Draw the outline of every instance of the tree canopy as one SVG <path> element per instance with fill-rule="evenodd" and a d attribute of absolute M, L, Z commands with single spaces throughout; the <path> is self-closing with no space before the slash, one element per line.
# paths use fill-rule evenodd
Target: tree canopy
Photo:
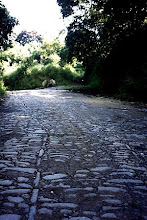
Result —
<path fill-rule="evenodd" d="M 35 41 L 38 42 L 42 43 L 42 36 L 35 31 L 31 31 L 29 32 L 25 30 L 24 30 L 17 36 L 16 41 L 18 42 L 22 45 L 24 46 L 26 43 L 30 43 Z"/>
<path fill-rule="evenodd" d="M 112 89 L 119 86 L 123 77 L 123 81 L 128 73 L 129 72 L 136 77 L 139 73 L 145 79 L 145 72 L 142 67 L 147 59 L 146 55 L 147 45 L 147 4 L 146 0 L 121 0 L 117 1 L 113 0 L 56 0 L 62 9 L 61 10 L 64 18 L 71 16 L 74 18 L 68 29 L 68 33 L 66 39 L 66 44 L 68 48 L 69 57 L 73 57 L 76 56 L 83 64 L 86 70 L 85 78 L 88 79 L 91 74 L 95 74 L 101 78 L 103 82 L 102 86 Z"/>
<path fill-rule="evenodd" d="M 119 0 L 121 1 L 108 0 L 58 0 L 58 3 L 62 8 L 63 17 L 66 17 L 72 14 L 74 16 L 74 20 L 68 28 L 68 32 L 67 41 L 68 41 L 70 37 L 74 37 L 78 34 L 77 38 L 86 36 L 89 41 L 89 48 L 88 50 L 91 54 L 91 49 L 95 48 L 94 52 L 97 48 L 101 56 L 107 56 L 115 44 L 126 36 L 130 36 L 141 29 L 145 28 L 146 24 L 145 20 L 147 15 L 147 4 L 146 0 Z M 97 47 L 95 42 L 98 41 Z M 94 43 L 92 48 L 91 42 Z"/>
<path fill-rule="evenodd" d="M 18 24 L 18 20 L 10 15 L 8 11 L 4 5 L 3 5 L 1 1 L 0 2 L 0 50 L 6 49 L 6 48 L 10 41 L 9 42 L 9 38 L 12 32 L 13 27 L 17 24 Z"/>

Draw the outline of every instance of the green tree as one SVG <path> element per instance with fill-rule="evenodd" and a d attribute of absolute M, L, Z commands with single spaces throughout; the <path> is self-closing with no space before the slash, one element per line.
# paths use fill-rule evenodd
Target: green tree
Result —
<path fill-rule="evenodd" d="M 13 28 L 17 23 L 18 25 L 18 20 L 10 15 L 8 11 L 5 6 L 1 3 L 1 0 L 0 3 L 0 49 L 1 51 L 5 49 L 6 49 L 10 42 L 10 36 L 12 32 Z"/>
<path fill-rule="evenodd" d="M 6 8 L 2 3 L 0 0 L 0 52 L 1 52 L 7 48 L 10 44 L 10 36 L 12 32 L 13 27 L 18 23 L 17 19 L 11 16 Z M 0 95 L 4 93 L 5 92 L 5 88 L 2 79 L 3 69 L 3 65 L 2 56 L 1 54 L 0 63 Z"/>
<path fill-rule="evenodd" d="M 17 36 L 16 41 L 20 43 L 20 44 L 24 46 L 25 44 L 30 43 L 35 41 L 41 43 L 42 43 L 43 39 L 41 35 L 40 35 L 35 31 L 31 31 L 29 32 L 25 30 L 23 31 Z"/>
<path fill-rule="evenodd" d="M 119 88 L 121 83 L 129 72 L 136 77 L 140 71 L 140 75 L 145 78 L 144 74 L 141 70 L 141 67 L 146 59 L 147 41 L 146 43 L 147 29 L 146 19 L 147 15 L 147 4 L 146 0 L 122 0 L 118 1 L 112 0 L 57 0 L 62 9 L 63 17 L 73 16 L 73 21 L 68 28 L 68 33 L 66 39 L 66 44 L 69 49 L 69 56 L 72 57 L 76 56 L 80 61 L 82 61 L 86 69 L 86 78 L 92 74 L 97 74 L 102 80 L 103 84 L 102 84 L 105 89 L 114 90 Z"/>
<path fill-rule="evenodd" d="M 110 0 L 79 0 L 58 0 L 58 4 L 62 7 L 63 18 L 73 14 L 74 20 L 68 28 L 68 34 L 67 39 L 74 36 L 74 32 L 82 32 L 82 36 L 78 36 L 82 38 L 85 34 L 85 39 L 87 35 L 89 42 L 89 46 L 88 51 L 91 52 L 95 46 L 95 44 L 91 48 L 91 41 L 94 37 L 98 42 L 99 47 L 96 47 L 99 51 L 99 53 L 102 57 L 106 57 L 108 55 L 115 44 L 126 36 L 129 36 L 133 34 L 137 31 L 141 29 L 145 26 L 145 19 L 147 15 L 146 12 L 147 8 L 147 4 L 145 0 L 122 0 L 118 1 Z M 90 34 L 86 35 L 89 30 Z M 77 16 L 77 11 L 80 13 Z M 87 56 L 87 53 L 84 55 Z"/>

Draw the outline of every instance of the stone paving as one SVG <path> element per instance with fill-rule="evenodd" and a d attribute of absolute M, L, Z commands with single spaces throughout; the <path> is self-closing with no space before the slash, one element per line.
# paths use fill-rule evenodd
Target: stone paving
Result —
<path fill-rule="evenodd" d="M 31 220 L 36 219 L 51 220 L 111 220 L 115 219 L 126 220 L 147 220 L 147 200 L 146 157 L 147 153 L 146 146 L 146 130 L 147 120 L 146 109 L 141 109 L 109 99 L 98 97 L 88 97 L 81 94 L 75 94 L 63 90 L 46 89 L 42 90 L 33 90 L 9 92 L 7 97 L 0 107 L 0 214 L 0 220 Z"/>

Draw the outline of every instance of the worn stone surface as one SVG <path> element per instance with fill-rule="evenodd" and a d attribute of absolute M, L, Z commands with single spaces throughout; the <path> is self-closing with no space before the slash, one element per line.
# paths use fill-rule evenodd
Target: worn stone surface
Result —
<path fill-rule="evenodd" d="M 47 89 L 42 90 L 33 90 L 9 92 L 7 97 L 0 107 L 0 220 L 15 220 L 19 219 L 40 220 L 53 219 L 60 220 L 89 220 L 117 219 L 124 220 L 143 220 L 147 219 L 147 192 L 146 179 L 147 171 L 145 162 L 147 153 L 146 147 L 147 121 L 146 109 L 141 109 L 115 100 L 98 97 L 88 97 L 81 94 L 75 94 L 63 90 Z"/>

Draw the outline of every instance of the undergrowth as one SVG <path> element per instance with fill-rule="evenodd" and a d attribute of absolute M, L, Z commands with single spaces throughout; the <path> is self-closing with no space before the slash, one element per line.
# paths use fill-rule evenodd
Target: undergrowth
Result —
<path fill-rule="evenodd" d="M 0 96 L 3 96 L 4 95 L 6 91 L 6 86 L 5 88 L 3 80 L 0 79 Z"/>
<path fill-rule="evenodd" d="M 4 78 L 5 84 L 8 88 L 9 90 L 28 89 L 42 88 L 47 86 L 52 78 L 53 79 L 54 79 L 56 83 L 56 85 L 67 85 L 73 83 L 71 82 L 76 82 L 79 78 L 79 77 L 76 73 L 76 71 L 73 71 L 68 67 L 53 66 L 52 64 L 47 64 L 49 65 L 38 65 L 31 67 L 25 69 L 24 66 L 19 67 L 17 70 L 8 75 L 5 75 Z M 46 83 L 42 83 L 45 82 L 46 80 Z"/>

